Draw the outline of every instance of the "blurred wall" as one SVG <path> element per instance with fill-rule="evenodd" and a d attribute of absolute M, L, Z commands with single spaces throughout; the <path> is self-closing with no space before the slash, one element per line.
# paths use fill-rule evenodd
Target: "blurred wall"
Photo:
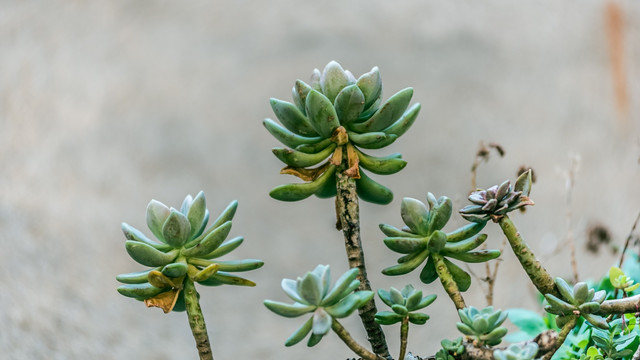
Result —
<path fill-rule="evenodd" d="M 261 127 L 262 118 L 273 117 L 268 98 L 289 99 L 292 83 L 335 59 L 357 76 L 377 65 L 381 70 L 386 97 L 407 86 L 415 87 L 414 101 L 422 103 L 422 113 L 410 132 L 379 154 L 401 151 L 410 164 L 396 176 L 375 178 L 394 190 L 396 198 L 388 207 L 362 203 L 363 241 L 374 288 L 400 287 L 409 282 L 441 297 L 427 311 L 432 317 L 427 326 L 411 330 L 409 350 L 425 356 L 434 353 L 442 336 L 455 337 L 455 311 L 438 285 L 421 285 L 416 273 L 400 278 L 383 277 L 379 270 L 394 263 L 397 256 L 382 245 L 378 223 L 402 225 L 398 207 L 403 196 L 423 199 L 428 191 L 453 198 L 456 208 L 462 207 L 471 185 L 469 170 L 481 141 L 501 143 L 507 154 L 500 159 L 495 155 L 478 170 L 478 186 L 486 187 L 514 177 L 520 164 L 533 167 L 538 177 L 532 195 L 537 205 L 513 219 L 554 276 L 572 276 L 566 244 L 568 212 L 579 252 L 578 267 L 581 279 L 601 277 L 618 256 L 605 249 L 596 254 L 584 252 L 585 234 L 590 224 L 601 223 L 610 229 L 615 244 L 621 246 L 640 208 L 640 4 L 635 1 L 401 1 L 79 1 L 6 1 L 0 1 L 0 324 L 0 348 L 7 359 L 185 359 L 197 356 L 184 312 L 166 315 L 116 293 L 116 274 L 142 269 L 127 256 L 119 223 L 125 221 L 143 230 L 146 203 L 152 198 L 177 207 L 186 194 L 205 190 L 211 211 L 221 211 L 233 198 L 240 202 L 232 236 L 243 235 L 246 243 L 228 258 L 262 258 L 266 266 L 247 275 L 258 283 L 257 288 L 203 288 L 201 299 L 216 358 L 287 358 L 342 359 L 352 354 L 332 335 L 310 350 L 303 344 L 285 349 L 283 342 L 301 321 L 276 317 L 262 306 L 262 299 L 286 300 L 279 286 L 282 277 L 296 278 L 320 263 L 331 264 L 336 275 L 347 269 L 341 237 L 334 229 L 333 202 L 314 198 L 295 203 L 281 203 L 268 197 L 268 190 L 291 179 L 278 173 L 282 165 L 269 151 L 278 142 Z M 497 278 L 496 307 L 520 306 L 538 310 L 531 287 L 508 249 Z M 475 280 L 466 302 L 484 307 L 482 284 Z M 344 322 L 361 342 L 365 338 L 356 317 Z M 567 174 L 576 158 L 580 159 L 572 187 L 566 188 Z M 490 247 L 500 247 L 502 236 L 490 227 Z M 398 329 L 388 328 L 387 336 L 396 354 Z M 485 267 L 478 265 L 473 270 L 481 277 Z M 450 227 L 463 222 L 456 215 Z"/>

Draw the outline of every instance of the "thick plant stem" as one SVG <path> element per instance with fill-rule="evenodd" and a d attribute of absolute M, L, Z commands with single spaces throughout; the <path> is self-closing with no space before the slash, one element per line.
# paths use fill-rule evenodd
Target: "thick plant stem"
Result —
<path fill-rule="evenodd" d="M 562 328 L 559 334 L 553 349 L 542 357 L 542 360 L 549 360 L 561 346 L 564 342 L 568 335 L 575 326 L 577 322 L 577 316 L 573 316 Z"/>
<path fill-rule="evenodd" d="M 398 359 L 400 360 L 404 360 L 405 358 L 406 351 L 408 339 L 409 323 L 409 317 L 405 316 L 402 321 L 400 332 L 400 351 Z"/>
<path fill-rule="evenodd" d="M 561 298 L 556 288 L 555 283 L 553 278 L 537 259 L 533 253 L 524 241 L 513 223 L 506 214 L 497 221 L 509 242 L 514 253 L 534 285 L 541 294 L 551 294 Z"/>
<path fill-rule="evenodd" d="M 447 267 L 444 261 L 442 256 L 438 254 L 431 254 L 432 259 L 433 258 L 436 271 L 441 282 L 445 290 L 451 299 L 458 310 L 465 308 L 466 306 L 465 302 L 461 294 L 457 285 Z"/>
<path fill-rule="evenodd" d="M 348 347 L 364 360 L 379 360 L 383 359 L 383 358 L 371 352 L 359 344 L 353 339 L 348 331 L 335 319 L 333 319 L 332 326 L 333 330 Z"/>
<path fill-rule="evenodd" d="M 363 248 L 361 243 L 359 215 L 359 205 L 356 187 L 355 180 L 343 173 L 344 166 L 341 166 L 340 171 L 336 173 L 337 179 L 336 212 L 338 220 L 337 228 L 343 231 L 348 262 L 350 268 L 359 268 L 359 272 L 358 279 L 360 282 L 359 290 L 372 290 L 368 279 L 365 265 Z M 391 358 L 383 331 L 381 327 L 375 320 L 375 315 L 377 311 L 374 298 L 365 305 L 359 309 L 359 314 L 366 331 L 373 350 L 377 354 L 385 358 Z"/>
<path fill-rule="evenodd" d="M 205 322 L 198 299 L 198 294 L 195 288 L 194 282 L 188 277 L 186 277 L 184 283 L 184 293 L 186 309 L 192 333 L 196 342 L 200 360 L 213 360 L 213 356 L 208 336 Z"/>

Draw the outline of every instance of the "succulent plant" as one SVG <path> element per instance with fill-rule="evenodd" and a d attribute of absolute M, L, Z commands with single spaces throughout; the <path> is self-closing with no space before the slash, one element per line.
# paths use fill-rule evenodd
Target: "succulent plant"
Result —
<path fill-rule="evenodd" d="M 426 264 L 420 275 L 420 279 L 425 283 L 430 283 L 443 274 L 438 271 L 438 264 L 442 263 L 446 268 L 460 291 L 465 291 L 469 288 L 471 280 L 470 275 L 452 262 L 446 258 L 475 263 L 487 261 L 498 257 L 501 253 L 496 250 L 482 250 L 472 251 L 482 244 L 488 237 L 484 234 L 478 235 L 486 223 L 473 223 L 448 233 L 441 230 L 447 223 L 452 213 L 452 203 L 450 199 L 444 196 L 438 199 L 431 193 L 427 194 L 428 209 L 421 201 L 411 198 L 404 198 L 401 204 L 401 214 L 406 227 L 398 229 L 390 225 L 381 224 L 380 228 L 388 237 L 384 239 L 384 243 L 389 249 L 405 255 L 398 259 L 398 264 L 384 269 L 383 273 L 387 275 L 399 275 L 409 273 L 419 266 L 427 259 Z"/>
<path fill-rule="evenodd" d="M 557 277 L 555 280 L 556 287 L 563 299 L 561 299 L 551 294 L 544 294 L 548 304 L 544 309 L 551 314 L 557 315 L 556 322 L 559 327 L 563 326 L 573 317 L 581 316 L 591 324 L 599 328 L 606 330 L 610 328 L 605 319 L 595 314 L 600 308 L 600 304 L 604 301 L 607 292 L 603 290 L 597 292 L 593 289 L 589 289 L 585 282 L 579 282 L 575 284 L 573 288 L 562 278 Z"/>
<path fill-rule="evenodd" d="M 472 306 L 466 308 L 457 310 L 462 322 L 456 323 L 458 330 L 477 341 L 479 345 L 486 345 L 493 346 L 499 344 L 507 332 L 507 328 L 500 326 L 507 318 L 507 313 L 500 310 L 494 310 L 492 306 L 479 310 Z"/>
<path fill-rule="evenodd" d="M 187 277 L 203 285 L 214 286 L 225 284 L 251 286 L 256 286 L 252 281 L 234 275 L 231 273 L 256 269 L 263 265 L 263 261 L 252 259 L 224 261 L 213 260 L 235 250 L 243 241 L 242 236 L 224 242 L 231 229 L 231 222 L 237 207 L 237 201 L 231 202 L 218 218 L 207 228 L 209 217 L 204 193 L 200 191 L 194 199 L 190 194 L 184 200 L 180 210 L 168 207 L 154 199 L 148 204 L 146 216 L 147 225 L 158 241 L 149 238 L 144 233 L 123 222 L 122 229 L 127 240 L 125 246 L 128 253 L 136 262 L 152 268 L 144 271 L 119 275 L 115 278 L 123 284 L 117 289 L 122 295 L 144 301 L 147 306 L 161 307 L 166 312 L 184 310 L 183 280 Z"/>
<path fill-rule="evenodd" d="M 621 329 L 621 324 L 617 321 L 607 332 L 599 329 L 593 329 L 591 339 L 595 345 L 607 358 L 603 357 L 596 349 L 590 349 L 586 354 L 594 359 L 622 359 L 631 356 L 637 348 L 638 334 L 634 332 L 624 334 Z"/>
<path fill-rule="evenodd" d="M 451 340 L 445 339 L 441 341 L 442 350 L 446 352 L 447 355 L 459 356 L 465 352 L 465 348 L 462 337 L 458 337 L 457 339 Z"/>
<path fill-rule="evenodd" d="M 634 280 L 626 275 L 623 270 L 615 266 L 610 268 L 609 275 L 609 280 L 614 288 L 622 290 L 626 293 L 632 292 L 633 291 L 640 287 L 640 283 L 635 283 L 634 285 Z"/>
<path fill-rule="evenodd" d="M 398 153 L 378 158 L 367 154 L 360 149 L 378 149 L 389 145 L 408 130 L 415 120 L 420 109 L 420 104 L 415 104 L 407 110 L 414 90 L 409 88 L 400 91 L 382 103 L 382 82 L 377 66 L 357 79 L 335 61 L 331 61 L 321 73 L 317 68 L 313 72 L 310 85 L 298 79 L 293 88 L 293 103 L 271 98 L 271 106 L 281 125 L 270 119 L 265 119 L 263 124 L 274 137 L 286 146 L 273 148 L 273 152 L 286 166 L 280 173 L 295 175 L 306 182 L 278 186 L 270 192 L 271 197 L 284 201 L 298 201 L 313 195 L 323 198 L 336 196 L 336 167 L 344 166 L 344 173 L 356 180 L 358 196 L 363 200 L 374 203 L 387 204 L 393 199 L 392 191 L 368 177 L 362 169 L 381 175 L 397 173 L 407 165 Z"/>
<path fill-rule="evenodd" d="M 469 221 L 476 222 L 485 222 L 489 220 L 497 221 L 508 213 L 512 211 L 534 203 L 529 197 L 531 189 L 532 179 L 531 170 L 521 174 L 516 181 L 513 190 L 508 180 L 499 185 L 493 186 L 486 190 L 480 189 L 471 193 L 468 198 L 473 204 L 465 207 L 459 211 L 462 216 Z"/>
<path fill-rule="evenodd" d="M 409 322 L 420 325 L 425 324 L 429 317 L 427 314 L 415 312 L 431 304 L 436 299 L 437 295 L 429 295 L 423 298 L 422 291 L 416 289 L 411 285 L 406 285 L 402 290 L 398 290 L 392 286 L 389 291 L 378 289 L 378 294 L 382 301 L 394 311 L 384 311 L 376 313 L 375 320 L 382 325 L 391 325 L 399 322 L 408 317 Z"/>
<path fill-rule="evenodd" d="M 531 342 L 521 345 L 516 344 L 511 344 L 507 349 L 503 350 L 494 350 L 493 355 L 496 360 L 533 360 L 538 351 L 538 347 L 537 343 Z"/>
<path fill-rule="evenodd" d="M 298 317 L 308 313 L 314 314 L 286 340 L 285 345 L 290 346 L 297 344 L 311 332 L 307 345 L 311 347 L 317 344 L 331 328 L 335 319 L 347 317 L 355 310 L 361 307 L 373 298 L 373 291 L 355 291 L 361 282 L 356 279 L 359 269 L 355 268 L 348 271 L 338 278 L 334 286 L 330 288 L 330 267 L 326 265 L 318 265 L 314 270 L 296 280 L 288 279 L 283 279 L 281 285 L 284 291 L 295 303 L 291 304 L 269 300 L 264 301 L 265 306 L 276 314 L 286 317 Z"/>

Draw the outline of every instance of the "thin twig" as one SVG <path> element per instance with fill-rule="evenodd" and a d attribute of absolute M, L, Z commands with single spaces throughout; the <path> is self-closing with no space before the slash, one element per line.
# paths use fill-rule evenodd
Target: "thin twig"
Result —
<path fill-rule="evenodd" d="M 371 352 L 355 341 L 347 330 L 335 319 L 333 319 L 332 326 L 333 330 L 348 347 L 363 359 L 368 360 L 383 360 L 385 359 Z"/>
<path fill-rule="evenodd" d="M 471 169 L 471 193 L 477 189 L 477 170 L 480 165 L 489 161 L 491 149 L 493 149 L 497 152 L 500 157 L 504 156 L 505 152 L 503 148 L 500 144 L 491 142 L 487 145 L 484 144 L 484 142 L 481 142 L 473 163 Z"/>
<path fill-rule="evenodd" d="M 627 237 L 625 243 L 619 262 L 618 267 L 621 268 L 625 257 L 625 253 L 627 249 L 632 238 L 638 223 L 640 220 L 640 212 L 639 212 Z"/>
<path fill-rule="evenodd" d="M 566 213 L 567 241 L 569 248 L 571 265 L 573 272 L 573 282 L 576 283 L 579 281 L 579 277 L 576 258 L 575 243 L 573 232 L 572 217 L 572 198 L 575 181 L 575 176 L 578 170 L 580 161 L 579 157 L 576 155 L 571 158 L 571 165 L 566 177 Z"/>

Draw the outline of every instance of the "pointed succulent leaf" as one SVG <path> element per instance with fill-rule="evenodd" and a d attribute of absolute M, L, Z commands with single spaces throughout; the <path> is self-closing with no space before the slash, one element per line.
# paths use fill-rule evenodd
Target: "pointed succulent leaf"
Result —
<path fill-rule="evenodd" d="M 186 216 L 176 210 L 172 209 L 163 226 L 162 231 L 165 242 L 175 248 L 180 248 L 187 241 L 191 231 L 191 227 Z"/>
<path fill-rule="evenodd" d="M 469 326 L 463 323 L 458 322 L 456 325 L 457 329 L 465 335 L 469 336 L 473 336 L 475 334 L 472 328 Z"/>
<path fill-rule="evenodd" d="M 190 225 L 191 231 L 189 235 L 189 239 L 195 237 L 196 232 L 200 229 L 203 221 L 205 217 L 206 210 L 206 201 L 205 196 L 203 191 L 200 191 L 192 201 L 187 210 L 184 214 L 186 214 Z"/>
<path fill-rule="evenodd" d="M 290 336 L 286 341 L 285 344 L 286 347 L 292 346 L 298 343 L 302 340 L 311 332 L 313 321 L 313 317 L 311 317 L 293 333 Z"/>
<path fill-rule="evenodd" d="M 361 90 L 364 95 L 365 99 L 365 103 L 364 108 L 367 109 L 372 105 L 380 98 L 382 91 L 382 82 L 378 67 L 374 67 L 370 72 L 364 74 L 358 79 L 356 84 Z"/>
<path fill-rule="evenodd" d="M 426 246 L 424 239 L 411 238 L 405 237 L 389 237 L 384 239 L 384 242 L 387 247 L 393 251 L 404 254 L 409 254 L 424 249 Z"/>
<path fill-rule="evenodd" d="M 348 316 L 355 310 L 363 306 L 373 298 L 373 291 L 359 291 L 349 295 L 336 304 L 326 307 L 325 310 L 332 316 L 336 318 L 343 318 Z"/>
<path fill-rule="evenodd" d="M 334 286 L 324 297 L 321 303 L 322 306 L 329 306 L 334 304 L 343 298 L 343 292 L 350 287 L 352 283 L 356 278 L 359 273 L 359 268 L 353 268 L 341 275 L 336 282 Z M 358 281 L 356 288 L 360 282 Z"/>
<path fill-rule="evenodd" d="M 317 308 L 314 313 L 313 318 L 312 333 L 316 335 L 324 335 L 331 329 L 332 319 L 331 315 L 329 315 L 325 309 L 321 308 Z"/>
<path fill-rule="evenodd" d="M 424 203 L 416 199 L 410 198 L 403 198 L 401 205 L 401 215 L 404 222 L 415 234 L 427 235 L 429 232 L 429 211 Z"/>
<path fill-rule="evenodd" d="M 427 243 L 427 247 L 431 253 L 439 253 L 445 248 L 447 241 L 447 237 L 445 233 L 439 230 L 435 230 L 430 237 Z"/>
<path fill-rule="evenodd" d="M 312 137 L 318 136 L 318 133 L 302 111 L 292 104 L 288 102 L 273 98 L 271 97 L 270 102 L 273 112 L 284 127 L 295 134 L 303 136 Z"/>
<path fill-rule="evenodd" d="M 421 235 L 412 233 L 413 232 L 404 231 L 390 225 L 384 224 L 380 224 L 379 226 L 381 230 L 386 236 L 391 237 L 407 237 L 418 238 L 422 237 Z"/>
<path fill-rule="evenodd" d="M 411 308 L 408 308 L 412 311 L 419 310 L 425 307 L 426 307 L 435 301 L 437 297 L 437 295 L 433 294 L 425 297 L 421 299 L 421 300 L 415 307 Z"/>
<path fill-rule="evenodd" d="M 312 347 L 318 344 L 322 339 L 324 335 L 314 334 L 312 331 L 311 335 L 308 340 L 307 345 L 308 347 Z"/>
<path fill-rule="evenodd" d="M 289 279 L 283 279 L 281 283 L 281 286 L 283 290 L 286 294 L 288 296 L 293 300 L 299 303 L 306 305 L 311 305 L 308 303 L 298 294 L 297 289 L 297 284 L 295 280 Z"/>
<path fill-rule="evenodd" d="M 426 314 L 422 313 L 417 313 L 413 312 L 408 314 L 409 320 L 412 323 L 418 325 L 422 325 L 426 323 L 430 318 L 430 316 Z"/>
<path fill-rule="evenodd" d="M 334 106 L 341 125 L 347 126 L 357 120 L 365 105 L 365 100 L 364 95 L 356 84 L 347 86 L 340 91 L 335 100 Z"/>
<path fill-rule="evenodd" d="M 429 252 L 426 248 L 425 250 L 408 255 L 412 257 L 406 261 L 400 263 L 396 265 L 386 268 L 382 272 L 383 274 L 392 276 L 397 275 L 401 275 L 406 274 L 416 269 L 429 255 Z"/>
<path fill-rule="evenodd" d="M 326 138 L 331 136 L 334 130 L 340 126 L 339 120 L 332 102 L 324 95 L 314 90 L 312 90 L 308 95 L 306 101 L 306 108 L 311 124 L 317 133 Z"/>
<path fill-rule="evenodd" d="M 340 91 L 346 86 L 350 84 L 349 76 L 347 75 L 341 65 L 335 61 L 331 61 L 326 66 L 323 71 L 320 81 L 322 92 L 332 103 Z"/>
<path fill-rule="evenodd" d="M 461 292 L 465 292 L 470 286 L 471 282 L 471 278 L 469 274 L 456 265 L 445 258 L 444 257 L 444 261 L 456 284 Z"/>
<path fill-rule="evenodd" d="M 556 277 L 555 280 L 556 287 L 564 300 L 572 304 L 574 304 L 575 300 L 573 296 L 573 289 L 568 284 L 565 280 L 559 277 Z"/>
<path fill-rule="evenodd" d="M 582 314 L 583 317 L 592 325 L 599 328 L 604 330 L 608 330 L 609 329 L 609 325 L 604 318 L 601 317 L 597 315 L 591 314 Z"/>
<path fill-rule="evenodd" d="M 452 201 L 447 197 L 442 196 L 438 201 L 436 205 L 431 208 L 430 211 L 429 227 L 430 231 L 441 230 L 446 224 L 449 220 L 451 216 L 452 212 Z"/>
<path fill-rule="evenodd" d="M 514 188 L 514 191 L 518 192 L 518 191 L 522 192 L 522 196 L 524 196 L 528 197 L 530 194 L 531 189 L 532 185 L 532 172 L 530 168 L 529 170 L 521 174 L 516 181 Z"/>
<path fill-rule="evenodd" d="M 142 232 L 131 226 L 125 223 L 122 223 L 121 226 L 126 239 L 141 242 L 151 246 L 161 251 L 167 251 L 172 248 L 166 244 L 157 242 L 146 237 Z"/>
<path fill-rule="evenodd" d="M 382 312 L 378 312 L 375 316 L 375 321 L 380 324 L 383 325 L 392 325 L 402 321 L 403 317 L 403 316 L 391 311 L 380 311 Z"/>
<path fill-rule="evenodd" d="M 434 281 L 439 277 L 435 268 L 435 264 L 432 257 L 429 257 L 423 269 L 420 274 L 420 279 L 423 283 L 428 284 L 432 283 Z"/>
<path fill-rule="evenodd" d="M 188 257 L 199 257 L 210 253 L 217 249 L 227 237 L 232 227 L 232 221 L 227 221 L 227 222 L 209 232 L 210 231 L 205 232 L 204 237 L 200 242 L 189 248 L 183 250 L 182 254 Z"/>
<path fill-rule="evenodd" d="M 405 301 L 405 300 L 400 291 L 393 287 L 391 287 L 390 290 L 390 295 L 393 302 L 393 304 L 397 304 L 404 305 Z"/>
<path fill-rule="evenodd" d="M 399 137 L 403 135 L 412 125 L 414 123 L 421 108 L 421 104 L 417 103 L 409 108 L 396 122 L 392 124 L 388 127 L 381 131 L 388 135 L 393 135 Z"/>
<path fill-rule="evenodd" d="M 476 248 L 486 241 L 488 235 L 484 234 L 479 235 L 470 237 L 471 238 L 454 243 L 450 242 L 448 237 L 447 240 L 448 240 L 444 250 L 448 253 L 465 253 L 472 250 Z"/>
<path fill-rule="evenodd" d="M 350 127 L 355 131 L 360 133 L 380 131 L 395 123 L 404 113 L 408 106 L 413 94 L 413 88 L 406 88 L 395 94 L 391 97 L 367 120 L 363 122 L 354 124 Z"/>
<path fill-rule="evenodd" d="M 403 316 L 408 314 L 408 310 L 407 309 L 404 305 L 397 304 L 393 304 L 392 307 L 391 307 L 394 312 Z"/>
<path fill-rule="evenodd" d="M 155 200 L 151 200 L 147 207 L 146 218 L 147 224 L 149 228 L 156 237 L 160 241 L 164 242 L 162 231 L 164 223 L 170 214 L 170 210 L 167 206 L 160 202 Z"/>
<path fill-rule="evenodd" d="M 298 292 L 302 298 L 306 300 L 309 304 L 318 305 L 322 298 L 322 294 L 323 290 L 320 278 L 312 272 L 308 272 L 302 279 L 299 283 Z"/>
<path fill-rule="evenodd" d="M 129 255 L 137 262 L 143 265 L 155 267 L 159 266 L 163 266 L 171 262 L 177 257 L 178 253 L 177 248 L 166 253 L 156 249 L 153 247 L 144 243 L 129 240 L 125 242 L 125 247 Z"/>
<path fill-rule="evenodd" d="M 589 290 L 588 285 L 584 282 L 579 282 L 574 285 L 573 292 L 573 296 L 576 302 L 575 305 L 579 305 L 589 300 L 587 298 L 588 296 Z"/>
<path fill-rule="evenodd" d="M 409 311 L 413 311 L 418 310 L 417 306 L 419 305 L 422 299 L 422 291 L 415 291 L 407 297 L 406 302 L 406 307 Z"/>
<path fill-rule="evenodd" d="M 378 289 L 378 295 L 383 302 L 388 306 L 391 307 L 394 303 L 392 298 L 390 292 L 383 289 Z"/>
<path fill-rule="evenodd" d="M 225 242 L 221 245 L 215 250 L 206 255 L 201 256 L 202 258 L 207 259 L 212 259 L 220 257 L 225 255 L 229 253 L 234 250 L 241 245 L 244 240 L 245 239 L 240 236 L 229 240 Z"/>
<path fill-rule="evenodd" d="M 291 304 L 276 301 L 268 300 L 264 300 L 264 305 L 270 310 L 275 313 L 284 317 L 297 317 L 310 312 L 314 311 L 317 307 L 310 305 L 305 305 L 297 303 Z"/>

